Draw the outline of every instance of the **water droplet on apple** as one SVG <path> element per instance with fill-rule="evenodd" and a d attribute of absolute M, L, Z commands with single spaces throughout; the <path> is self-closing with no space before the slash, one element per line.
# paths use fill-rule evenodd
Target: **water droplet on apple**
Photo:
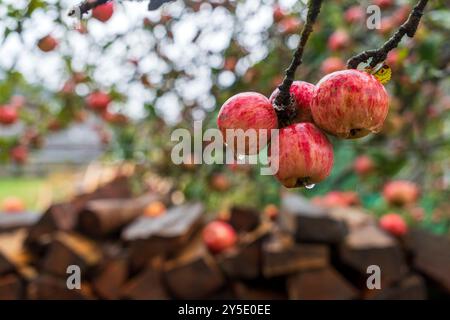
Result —
<path fill-rule="evenodd" d="M 315 186 L 315 184 L 308 184 L 304 186 L 306 187 L 304 188 L 309 189 L 313 189 Z"/>

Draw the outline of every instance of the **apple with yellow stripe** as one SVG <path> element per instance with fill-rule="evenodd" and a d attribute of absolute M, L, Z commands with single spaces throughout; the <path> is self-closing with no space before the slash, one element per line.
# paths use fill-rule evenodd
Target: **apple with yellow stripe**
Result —
<path fill-rule="evenodd" d="M 315 124 L 328 133 L 336 136 L 342 138 L 350 139 L 363 137 L 371 133 L 376 133 L 381 130 L 389 110 L 389 97 L 383 85 L 375 76 L 370 73 L 353 69 L 337 71 L 327 75 L 318 82 L 315 89 L 312 101 L 311 110 L 312 116 Z"/>

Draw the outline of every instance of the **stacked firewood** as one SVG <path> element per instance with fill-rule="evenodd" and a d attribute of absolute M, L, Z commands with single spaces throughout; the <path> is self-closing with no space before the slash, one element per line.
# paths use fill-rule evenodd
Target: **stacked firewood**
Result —
<path fill-rule="evenodd" d="M 279 215 L 272 220 L 249 208 L 233 208 L 228 219 L 239 235 L 238 245 L 231 249 L 216 255 L 209 253 L 202 240 L 201 232 L 205 223 L 212 218 L 200 203 L 186 203 L 170 207 L 165 214 L 154 217 L 142 215 L 144 210 L 153 201 L 165 201 L 160 194 L 149 193 L 132 198 L 127 178 L 118 177 L 95 191 L 77 196 L 71 202 L 55 204 L 40 216 L 25 213 L 0 217 L 0 299 L 295 299 L 423 299 L 450 296 L 450 240 L 419 230 L 412 230 L 402 239 L 395 238 L 381 231 L 372 217 L 360 209 L 352 208 L 326 209 L 312 205 L 306 199 L 289 193 L 283 197 Z M 71 289 L 67 287 L 68 267 L 75 265 L 81 269 L 81 289 Z M 373 264 L 381 271 L 381 289 L 368 289 L 367 280 L 373 273 L 367 270 Z"/>

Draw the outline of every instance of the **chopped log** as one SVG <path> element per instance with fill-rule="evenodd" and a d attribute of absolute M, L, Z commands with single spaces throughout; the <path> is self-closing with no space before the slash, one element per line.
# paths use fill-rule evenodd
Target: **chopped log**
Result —
<path fill-rule="evenodd" d="M 104 199 L 125 198 L 131 196 L 131 190 L 126 177 L 118 177 L 109 183 L 103 186 L 91 193 L 78 195 L 72 201 L 65 203 L 60 203 L 54 204 L 47 209 L 35 225 L 30 228 L 27 244 L 36 253 L 41 254 L 44 247 L 50 242 L 52 233 L 56 231 L 73 231 L 78 224 L 78 216 L 80 211 L 86 204 L 89 201 L 97 199 Z"/>
<path fill-rule="evenodd" d="M 255 231 L 246 234 L 240 237 L 239 242 L 237 246 L 216 256 L 218 262 L 221 268 L 229 278 L 233 279 L 247 279 L 245 280 L 254 279 L 260 277 L 262 273 L 261 267 L 262 263 L 262 244 L 270 229 L 270 224 L 266 223 L 262 223 Z"/>
<path fill-rule="evenodd" d="M 130 198 L 132 195 L 132 191 L 131 186 L 129 182 L 129 177 L 122 175 L 120 175 L 109 182 L 98 188 L 92 192 L 84 193 L 75 196 L 74 201 L 81 204 L 81 208 L 86 203 L 91 200 L 100 199 L 119 199 Z"/>
<path fill-rule="evenodd" d="M 384 288 L 383 287 L 379 290 L 375 289 L 371 290 L 367 289 L 366 290 L 363 295 L 364 299 L 375 300 L 423 300 L 427 299 L 427 291 L 424 279 L 418 275 L 409 275 L 398 283 L 393 286 L 388 287 Z"/>
<path fill-rule="evenodd" d="M 22 213 L 6 214 L 0 214 L 0 233 L 7 232 L 22 228 L 26 228 L 31 226 L 35 224 L 40 217 L 39 213 L 29 212 L 20 212 Z"/>
<path fill-rule="evenodd" d="M 252 231 L 257 228 L 260 222 L 260 213 L 256 210 L 250 208 L 240 207 L 232 207 L 230 215 L 229 222 L 237 232 L 247 232 Z"/>
<path fill-rule="evenodd" d="M 27 267 L 31 260 L 31 256 L 24 246 L 24 242 L 26 237 L 26 232 L 23 228 L 18 230 L 0 235 L 0 274 L 14 271 L 19 272 Z"/>
<path fill-rule="evenodd" d="M 40 247 L 48 244 L 51 239 L 51 234 L 57 230 L 67 231 L 72 230 L 75 228 L 77 221 L 77 206 L 71 203 L 57 203 L 59 204 L 54 204 L 49 207 L 34 226 L 30 228 L 26 244 L 34 250 L 39 251 Z"/>
<path fill-rule="evenodd" d="M 289 299 L 300 300 L 342 300 L 355 299 L 359 296 L 357 290 L 350 285 L 336 270 L 330 267 L 305 271 L 297 273 L 288 277 L 287 283 Z"/>
<path fill-rule="evenodd" d="M 138 269 L 143 267 L 150 259 L 156 255 L 162 255 L 167 256 L 173 254 L 183 246 L 191 238 L 194 233 L 202 224 L 202 213 L 205 211 L 203 205 L 199 203 L 190 203 L 169 209 L 164 216 L 152 217 L 141 217 L 137 219 L 123 230 L 122 235 L 122 239 L 130 244 L 130 257 L 133 269 Z"/>
<path fill-rule="evenodd" d="M 405 245 L 412 254 L 414 268 L 448 292 L 450 292 L 450 239 L 446 237 L 432 234 L 424 230 L 413 229 L 405 236 Z"/>
<path fill-rule="evenodd" d="M 23 290 L 23 285 L 22 281 L 17 275 L 13 274 L 9 274 L 0 277 L 0 300 L 17 300 L 22 298 Z"/>
<path fill-rule="evenodd" d="M 94 299 L 90 285 L 85 282 L 81 282 L 81 289 L 68 289 L 67 284 L 65 279 L 58 278 L 47 274 L 43 274 L 38 277 L 29 283 L 27 290 L 27 298 L 34 300 L 87 300 Z"/>
<path fill-rule="evenodd" d="M 149 267 L 128 282 L 124 287 L 121 296 L 126 299 L 143 300 L 168 299 L 170 298 L 168 294 L 167 290 L 164 285 L 162 272 L 156 268 Z"/>
<path fill-rule="evenodd" d="M 361 282 L 365 284 L 365 280 L 368 276 L 367 272 L 367 268 L 371 265 L 379 266 L 381 270 L 381 275 L 382 285 L 386 286 L 392 283 L 400 280 L 406 275 L 408 268 L 405 261 L 405 257 L 403 252 L 397 241 L 374 225 L 369 225 L 358 229 L 352 230 L 339 249 L 340 257 L 344 265 L 348 266 L 355 271 L 360 278 Z"/>
<path fill-rule="evenodd" d="M 98 296 L 103 299 L 115 300 L 120 298 L 122 289 L 128 278 L 128 261 L 123 257 L 118 257 L 105 262 L 99 273 L 92 282 L 93 289 Z"/>
<path fill-rule="evenodd" d="M 169 290 L 176 298 L 183 299 L 200 299 L 205 298 L 215 293 L 226 283 L 223 275 L 215 261 L 208 252 L 202 241 L 201 236 L 197 236 L 187 247 L 174 258 L 165 262 L 163 266 L 165 281 Z"/>
<path fill-rule="evenodd" d="M 79 215 L 79 225 L 82 232 L 90 236 L 99 237 L 107 235 L 118 231 L 127 224 L 143 214 L 147 206 L 151 203 L 159 199 L 159 197 L 155 194 L 144 194 L 146 195 L 131 199 L 102 199 L 89 201 Z"/>
<path fill-rule="evenodd" d="M 99 263 L 102 258 L 102 253 L 96 243 L 78 234 L 73 233 L 57 232 L 52 241 L 47 253 L 42 262 L 42 269 L 49 273 L 63 277 L 67 277 L 67 268 L 71 265 L 75 265 L 79 266 L 82 272 L 83 276 L 95 266 Z"/>
<path fill-rule="evenodd" d="M 267 288 L 263 286 L 251 286 L 242 282 L 237 282 L 232 284 L 234 294 L 238 300 L 283 300 L 287 299 L 287 293 L 284 291 Z"/>
<path fill-rule="evenodd" d="M 375 223 L 375 218 L 362 208 L 350 207 L 337 207 L 329 209 L 329 215 L 335 219 L 343 221 L 347 226 L 351 230 Z"/>
<path fill-rule="evenodd" d="M 268 278 L 278 276 L 285 275 L 303 270 L 326 267 L 329 263 L 329 250 L 326 245 L 318 244 L 296 244 L 293 240 L 291 236 L 286 234 L 276 233 L 271 236 L 268 240 L 263 243 L 262 256 L 262 270 L 264 277 Z"/>
<path fill-rule="evenodd" d="M 307 199 L 293 194 L 283 195 L 280 213 L 280 224 L 283 229 L 293 234 L 298 242 L 339 243 L 347 233 L 347 228 L 345 223 L 341 220 L 333 218 L 326 209 L 312 205 Z"/>

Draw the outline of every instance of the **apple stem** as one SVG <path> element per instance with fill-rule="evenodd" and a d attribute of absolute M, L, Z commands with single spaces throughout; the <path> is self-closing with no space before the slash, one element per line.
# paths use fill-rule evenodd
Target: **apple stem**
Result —
<path fill-rule="evenodd" d="M 77 5 L 72 9 L 68 12 L 68 16 L 73 16 L 77 14 L 77 12 L 76 8 L 78 8 L 78 14 L 81 16 L 86 13 L 98 6 L 106 3 L 112 0 L 85 0 Z"/>
<path fill-rule="evenodd" d="M 301 35 L 300 41 L 294 53 L 293 59 L 288 67 L 285 72 L 285 76 L 282 82 L 278 87 L 279 93 L 276 98 L 274 103 L 276 111 L 280 114 L 286 111 L 289 107 L 291 101 L 290 96 L 290 88 L 294 79 L 295 73 L 297 68 L 301 65 L 304 48 L 308 39 L 310 35 L 313 30 L 313 26 L 320 11 L 322 0 L 309 0 L 308 5 L 308 11 L 307 15 L 306 22 L 302 30 Z"/>
<path fill-rule="evenodd" d="M 423 14 L 423 11 L 429 0 L 419 0 L 412 10 L 407 19 L 399 28 L 392 37 L 385 42 L 382 47 L 378 48 L 379 49 L 368 50 L 354 56 L 347 61 L 347 68 L 352 69 L 356 69 L 361 62 L 366 62 L 369 58 L 373 58 L 370 63 L 370 67 L 375 67 L 379 63 L 385 60 L 388 54 L 392 49 L 396 48 L 404 36 L 405 34 L 410 38 L 414 37 L 420 21 Z"/>

